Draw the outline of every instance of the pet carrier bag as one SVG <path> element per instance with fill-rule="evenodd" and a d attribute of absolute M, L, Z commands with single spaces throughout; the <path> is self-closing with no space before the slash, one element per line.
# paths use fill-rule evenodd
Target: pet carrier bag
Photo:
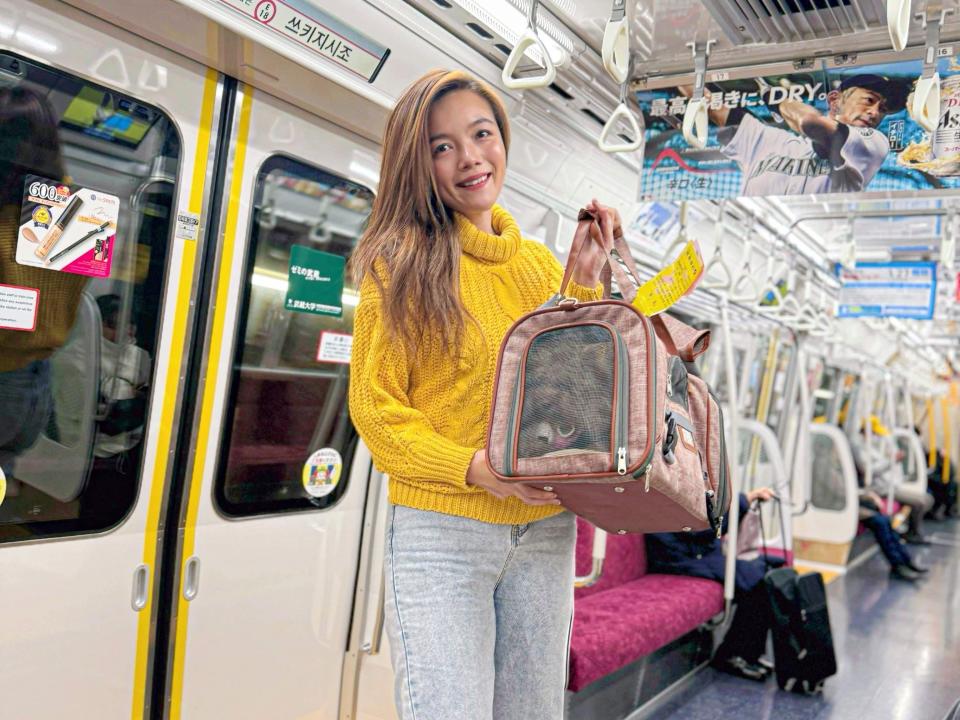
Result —
<path fill-rule="evenodd" d="M 563 506 L 610 533 L 692 531 L 718 527 L 730 501 L 719 412 L 703 381 L 689 375 L 686 364 L 706 349 L 710 335 L 664 315 L 647 318 L 631 304 L 640 280 L 623 237 L 605 249 L 604 296 L 600 301 L 582 302 L 563 296 L 580 252 L 590 239 L 592 216 L 582 210 L 559 294 L 542 307 L 520 318 L 509 330 L 500 349 L 487 443 L 487 458 L 491 471 L 502 481 L 523 483 L 556 493 Z M 615 277 L 626 302 L 610 298 L 610 275 Z"/>

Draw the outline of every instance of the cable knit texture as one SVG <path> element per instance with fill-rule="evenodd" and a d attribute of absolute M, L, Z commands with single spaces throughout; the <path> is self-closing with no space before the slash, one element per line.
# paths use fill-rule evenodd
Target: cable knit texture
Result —
<path fill-rule="evenodd" d="M 443 353 L 437 342 L 427 343 L 409 357 L 400 341 L 391 338 L 385 325 L 378 288 L 370 277 L 363 281 L 355 317 L 349 402 L 352 420 L 372 453 L 376 468 L 389 475 L 389 496 L 392 503 L 500 524 L 523 524 L 548 517 L 562 511 L 557 506 L 529 506 L 515 498 L 499 499 L 481 489 L 466 485 L 466 474 L 473 455 L 485 444 L 498 352 L 503 337 L 518 317 L 539 307 L 558 290 L 564 269 L 547 247 L 537 241 L 523 239 L 515 221 L 502 207 L 494 206 L 492 224 L 495 234 L 485 233 L 459 214 L 456 219 L 461 242 L 460 283 L 462 301 L 479 326 L 467 322 L 461 347 L 456 354 Z M 567 293 L 583 300 L 597 299 L 601 291 L 572 284 Z"/>

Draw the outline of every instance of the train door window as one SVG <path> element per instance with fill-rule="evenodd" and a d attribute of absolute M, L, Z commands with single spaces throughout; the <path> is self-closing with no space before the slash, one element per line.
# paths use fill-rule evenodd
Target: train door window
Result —
<path fill-rule="evenodd" d="M 794 346 L 782 343 L 777 357 L 771 389 L 769 404 L 767 411 L 766 424 L 780 437 L 780 426 L 785 414 L 789 409 L 788 391 L 791 385 L 789 381 L 791 377 L 792 364 L 795 353 Z"/>
<path fill-rule="evenodd" d="M 811 502 L 815 508 L 838 511 L 844 510 L 846 500 L 844 475 L 838 449 L 834 441 L 830 436 L 821 434 L 813 434 L 811 438 L 812 470 Z"/>
<path fill-rule="evenodd" d="M 274 156 L 266 160 L 257 177 L 244 292 L 232 372 L 231 392 L 216 486 L 216 500 L 220 510 L 230 517 L 330 507 L 344 494 L 358 437 L 348 413 L 349 356 L 357 292 L 349 278 L 344 276 L 342 296 L 330 300 L 307 296 L 299 279 L 305 272 L 333 278 L 335 286 L 344 274 L 344 264 L 359 239 L 372 206 L 373 195 L 370 189 L 288 157 Z"/>
<path fill-rule="evenodd" d="M 819 380 L 813 387 L 813 420 L 817 422 L 831 422 L 831 408 L 835 405 L 839 382 L 839 370 L 835 368 L 825 368 L 819 374 Z"/>
<path fill-rule="evenodd" d="M 144 436 L 160 323 L 160 307 L 180 150 L 180 138 L 172 121 L 160 110 L 121 93 L 8 53 L 0 53 L 0 465 L 6 477 L 6 495 L 0 494 L 0 542 L 100 531 L 118 525 L 131 509 L 138 492 Z"/>

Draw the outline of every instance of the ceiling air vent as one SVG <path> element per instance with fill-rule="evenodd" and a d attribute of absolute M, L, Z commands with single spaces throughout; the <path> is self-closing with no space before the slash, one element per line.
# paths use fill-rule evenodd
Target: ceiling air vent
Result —
<path fill-rule="evenodd" d="M 885 0 L 702 0 L 702 4 L 711 14 L 731 41 L 738 45 L 796 42 L 837 37 L 854 33 L 886 28 Z"/>

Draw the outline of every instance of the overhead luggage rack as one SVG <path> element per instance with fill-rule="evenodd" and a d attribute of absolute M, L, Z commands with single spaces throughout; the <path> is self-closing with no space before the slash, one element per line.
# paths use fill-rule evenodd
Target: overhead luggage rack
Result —
<path fill-rule="evenodd" d="M 859 32 L 886 28 L 886 12 L 884 0 L 714 0 L 703 3 L 730 41 L 737 45 L 803 41 L 836 37 Z"/>

